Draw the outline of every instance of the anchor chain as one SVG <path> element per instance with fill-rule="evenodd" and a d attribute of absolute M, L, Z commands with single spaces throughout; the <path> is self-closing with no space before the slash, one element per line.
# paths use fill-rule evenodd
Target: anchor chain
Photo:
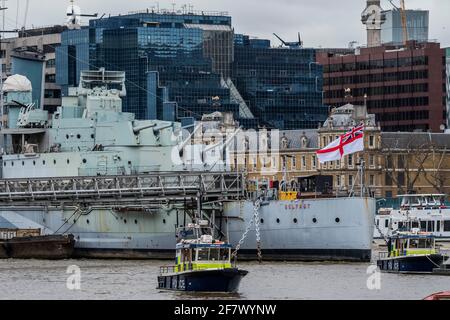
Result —
<path fill-rule="evenodd" d="M 256 234 L 257 252 L 258 260 L 261 264 L 262 260 L 261 241 L 260 229 L 260 225 L 259 210 L 261 206 L 263 200 L 259 199 L 255 202 L 254 207 L 254 209 L 253 207 L 254 212 L 253 216 L 248 225 L 243 235 L 239 241 L 234 252 L 233 252 L 231 257 L 236 260 L 238 252 L 245 241 L 250 231 L 253 224 L 254 222 L 255 224 Z"/>

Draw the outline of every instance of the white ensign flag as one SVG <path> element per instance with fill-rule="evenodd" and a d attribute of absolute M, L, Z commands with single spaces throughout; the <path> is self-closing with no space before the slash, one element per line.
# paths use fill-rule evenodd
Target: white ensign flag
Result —
<path fill-rule="evenodd" d="M 364 124 L 356 127 L 349 132 L 343 135 L 323 149 L 318 151 L 317 154 L 320 163 L 323 164 L 327 162 L 340 160 L 346 155 L 353 154 L 357 152 L 364 151 Z"/>

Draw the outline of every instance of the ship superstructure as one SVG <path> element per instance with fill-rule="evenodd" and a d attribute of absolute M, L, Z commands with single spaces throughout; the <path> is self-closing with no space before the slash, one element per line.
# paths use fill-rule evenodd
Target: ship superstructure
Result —
<path fill-rule="evenodd" d="M 16 86 L 5 92 L 9 126 L 1 131 L 4 140 L 0 186 L 0 228 L 41 230 L 41 234 L 73 234 L 76 240 L 75 252 L 78 256 L 102 258 L 172 258 L 176 242 L 176 230 L 191 223 L 194 216 L 206 220 L 212 227 L 216 238 L 221 239 L 227 235 L 233 247 L 238 244 L 249 223 L 254 217 L 254 204 L 259 194 L 250 195 L 246 186 L 245 172 L 231 172 L 223 159 L 227 157 L 226 146 L 234 141 L 239 129 L 227 136 L 205 140 L 195 137 L 204 130 L 200 124 L 187 134 L 179 123 L 151 120 L 136 120 L 133 114 L 122 112 L 122 97 L 126 94 L 124 73 L 101 70 L 82 72 L 80 84 L 50 119 L 45 111 L 35 107 L 29 98 L 31 86 Z M 370 260 L 375 208 L 375 200 L 371 198 L 355 197 L 306 200 L 296 199 L 281 201 L 269 198 L 260 210 L 259 223 L 263 256 L 270 259 L 315 260 Z M 250 229 L 248 242 L 241 244 L 241 257 L 256 258 L 255 231 Z M 211 126 L 220 116 L 216 114 L 204 118 Z M 222 130 L 232 127 L 233 122 L 226 118 Z"/>

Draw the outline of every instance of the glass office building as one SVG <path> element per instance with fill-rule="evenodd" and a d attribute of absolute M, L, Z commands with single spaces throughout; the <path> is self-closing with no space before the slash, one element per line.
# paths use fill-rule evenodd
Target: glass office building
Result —
<path fill-rule="evenodd" d="M 411 40 L 415 40 L 421 42 L 426 42 L 429 38 L 429 11 L 421 10 L 406 10 L 407 21 L 408 39 Z M 385 11 L 386 17 L 386 22 L 382 26 L 382 43 L 403 43 L 403 31 L 400 11 L 394 8 L 393 10 Z"/>
<path fill-rule="evenodd" d="M 235 59 L 233 67 L 233 81 L 241 95 L 256 118 L 258 118 L 261 125 L 284 129 L 317 128 L 318 124 L 326 120 L 328 113 L 328 108 L 323 105 L 323 68 L 316 63 L 316 53 L 315 49 L 295 48 L 271 48 L 269 40 L 251 39 L 247 36 L 237 35 L 235 41 Z"/>
<path fill-rule="evenodd" d="M 224 13 L 204 12 L 195 13 L 162 11 L 158 12 L 145 11 L 123 15 L 91 20 L 89 26 L 78 30 L 63 31 L 61 45 L 57 51 L 57 81 L 62 87 L 63 94 L 67 94 L 69 87 L 77 86 L 81 69 L 101 69 L 125 71 L 127 94 L 124 104 L 124 111 L 135 113 L 138 119 L 182 120 L 186 118 L 200 119 L 203 115 L 217 111 L 233 113 L 235 118 L 246 128 L 255 128 L 262 126 L 284 129 L 316 128 L 318 123 L 326 119 L 327 110 L 322 104 L 322 68 L 315 63 L 315 51 L 311 49 L 271 49 L 269 40 L 251 40 L 248 36 L 234 35 L 231 17 Z"/>
<path fill-rule="evenodd" d="M 231 27 L 231 17 L 218 13 L 188 14 L 175 14 L 171 12 L 156 13 L 145 11 L 132 14 L 92 20 L 89 26 L 80 30 L 68 30 L 63 32 L 61 45 L 57 54 L 58 83 L 63 87 L 63 93 L 67 94 L 69 86 L 77 86 L 80 70 L 104 67 L 108 70 L 120 70 L 126 72 L 127 97 L 124 102 L 124 111 L 135 113 L 139 119 L 162 119 L 174 113 L 164 111 L 164 107 L 173 108 L 175 104 L 175 119 L 187 117 L 200 118 L 203 114 L 218 111 L 229 111 L 239 118 L 239 105 L 231 101 L 229 89 L 223 85 L 222 77 L 230 77 L 233 55 L 233 31 Z"/>

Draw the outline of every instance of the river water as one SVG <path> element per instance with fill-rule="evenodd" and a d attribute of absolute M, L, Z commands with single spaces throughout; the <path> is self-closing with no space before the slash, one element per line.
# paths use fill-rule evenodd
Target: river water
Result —
<path fill-rule="evenodd" d="M 421 299 L 435 292 L 450 290 L 450 276 L 380 274 L 380 289 L 369 290 L 367 285 L 370 275 L 366 273 L 371 264 L 339 263 L 316 263 L 266 262 L 260 265 L 256 263 L 242 263 L 238 266 L 251 272 L 242 281 L 239 295 L 230 296 L 224 295 L 198 295 L 167 292 L 161 292 L 156 289 L 159 266 L 171 264 L 167 261 L 74 260 L 56 261 L 18 260 L 0 260 L 0 299 L 67 299 L 71 300 L 88 299 L 136 299 L 140 300 L 183 299 L 261 299 L 354 299 L 358 300 L 375 299 L 399 299 L 410 300 Z M 68 290 L 67 279 L 72 275 L 67 273 L 67 267 L 77 265 L 80 269 L 80 290 Z M 369 281 L 373 284 L 378 282 Z"/>

